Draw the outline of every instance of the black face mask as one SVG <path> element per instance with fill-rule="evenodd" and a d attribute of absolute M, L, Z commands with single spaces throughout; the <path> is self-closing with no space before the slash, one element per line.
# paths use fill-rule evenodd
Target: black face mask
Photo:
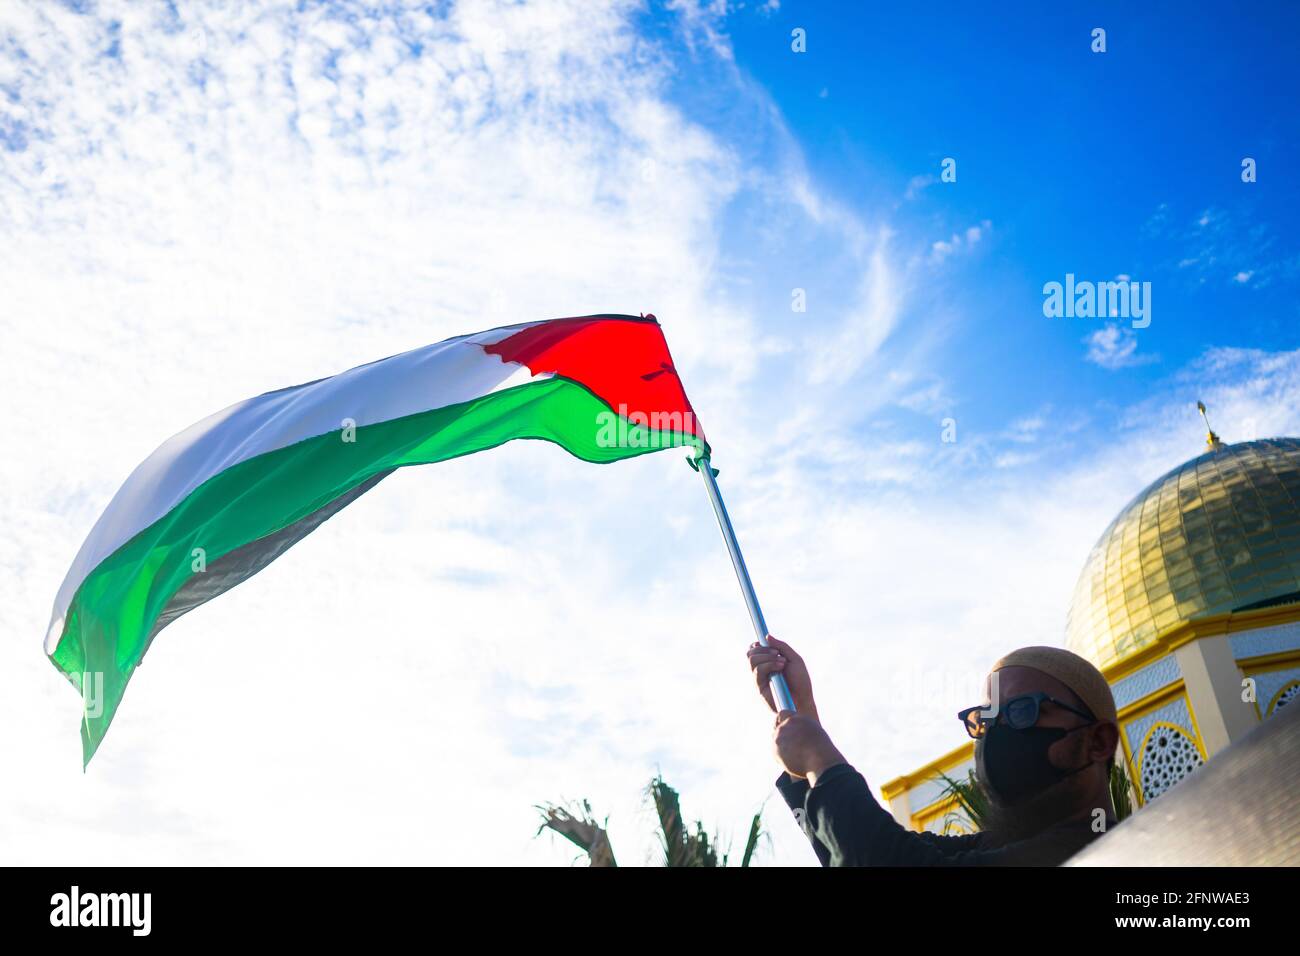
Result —
<path fill-rule="evenodd" d="M 1047 756 L 1049 748 L 1068 734 L 1091 725 L 1087 724 L 1069 729 L 1035 726 L 1018 730 L 999 723 L 990 727 L 976 745 L 977 774 L 995 799 L 1003 805 L 1012 806 L 1092 765 L 1090 761 L 1073 770 L 1063 770 L 1052 764 Z"/>

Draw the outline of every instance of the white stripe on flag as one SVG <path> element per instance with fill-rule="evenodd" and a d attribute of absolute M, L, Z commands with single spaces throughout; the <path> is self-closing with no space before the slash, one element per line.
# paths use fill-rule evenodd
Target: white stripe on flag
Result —
<path fill-rule="evenodd" d="M 482 346 L 504 338 L 532 322 L 437 343 L 364 365 L 315 382 L 257 396 L 219 411 L 167 440 L 131 473 L 105 510 L 82 545 L 57 595 L 46 642 L 46 654 L 52 653 L 62 631 L 62 621 L 80 584 L 101 561 L 167 513 L 205 481 L 240 462 L 343 427 L 345 418 L 361 427 L 463 402 L 504 389 L 552 377 L 549 373 L 533 377 L 527 368 L 483 351 Z"/>

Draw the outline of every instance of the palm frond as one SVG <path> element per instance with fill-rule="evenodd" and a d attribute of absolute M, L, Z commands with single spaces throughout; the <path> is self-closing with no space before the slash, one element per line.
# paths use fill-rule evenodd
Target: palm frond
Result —
<path fill-rule="evenodd" d="M 964 781 L 954 779 L 941 772 L 937 775 L 944 781 L 944 787 L 939 796 L 943 799 L 951 799 L 955 805 L 944 818 L 944 832 L 954 829 L 962 819 L 961 814 L 977 830 L 983 829 L 983 821 L 987 818 L 988 797 L 978 781 L 975 773 L 972 769 Z"/>
<path fill-rule="evenodd" d="M 575 808 L 552 804 L 535 807 L 542 814 L 543 820 L 537 831 L 537 835 L 548 829 L 558 834 L 581 848 L 588 857 L 590 867 L 617 867 L 606 828 L 608 817 L 603 824 L 596 824 L 589 801 L 584 800 Z"/>
<path fill-rule="evenodd" d="M 727 856 L 719 858 L 716 835 L 711 838 L 700 821 L 695 822 L 693 832 L 683 819 L 678 792 L 664 781 L 661 775 L 657 775 L 649 784 L 648 793 L 654 803 L 659 822 L 659 834 L 664 856 L 664 865 L 670 867 L 714 867 L 725 866 Z"/>
<path fill-rule="evenodd" d="M 686 832 L 681 819 L 680 802 L 678 792 L 664 782 L 661 775 L 657 775 L 650 783 L 647 791 L 654 804 L 659 823 L 659 837 L 664 856 L 664 865 L 668 867 L 687 866 Z"/>
<path fill-rule="evenodd" d="M 751 823 L 748 836 L 740 867 L 749 867 L 759 840 L 764 834 L 761 824 L 762 820 L 762 809 L 755 813 Z"/>
<path fill-rule="evenodd" d="M 719 836 L 707 832 L 700 821 L 688 826 L 683 819 L 679 793 L 664 781 L 661 774 L 656 776 L 647 787 L 646 796 L 653 801 L 658 821 L 658 835 L 663 853 L 663 865 L 671 867 L 725 867 L 730 857 L 729 851 L 720 853 Z M 550 804 L 535 806 L 543 818 L 536 835 L 548 829 L 577 846 L 588 856 L 590 866 L 616 867 L 607 831 L 608 817 L 601 823 L 596 822 L 589 802 L 585 799 L 575 804 Z M 750 867 L 759 840 L 767 835 L 762 828 L 762 806 L 751 821 L 741 866 Z"/>
<path fill-rule="evenodd" d="M 1124 765 L 1117 761 L 1112 764 L 1109 782 L 1110 792 L 1117 821 L 1122 821 L 1132 814 L 1132 790 L 1129 776 Z"/>

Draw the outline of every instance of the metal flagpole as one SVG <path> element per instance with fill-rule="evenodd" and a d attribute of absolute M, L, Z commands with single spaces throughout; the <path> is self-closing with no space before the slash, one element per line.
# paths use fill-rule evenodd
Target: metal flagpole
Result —
<path fill-rule="evenodd" d="M 724 540 L 728 550 L 760 645 L 768 646 L 768 631 L 732 525 L 715 479 L 716 473 L 707 456 L 697 462 L 692 458 L 686 459 L 702 476 Z M 796 711 L 795 705 L 784 676 L 779 673 L 770 674 L 769 683 L 773 698 L 779 710 Z"/>

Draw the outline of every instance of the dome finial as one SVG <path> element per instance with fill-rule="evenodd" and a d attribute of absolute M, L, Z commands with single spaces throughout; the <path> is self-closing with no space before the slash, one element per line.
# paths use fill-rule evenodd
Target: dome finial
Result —
<path fill-rule="evenodd" d="M 1213 451 L 1219 450 L 1222 446 L 1219 436 L 1214 431 L 1209 423 L 1205 404 L 1198 400 L 1197 407 L 1207 427 L 1207 438 L 1206 443 L 1208 448 Z"/>

